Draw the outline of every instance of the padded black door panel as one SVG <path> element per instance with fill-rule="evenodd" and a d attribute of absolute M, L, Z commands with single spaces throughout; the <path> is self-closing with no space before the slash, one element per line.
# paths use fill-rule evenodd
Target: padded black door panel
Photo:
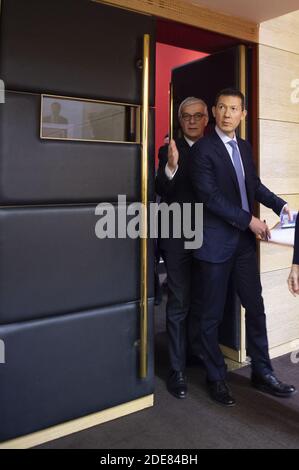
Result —
<path fill-rule="evenodd" d="M 39 92 L 50 92 L 69 96 L 88 97 L 139 104 L 141 95 L 142 69 L 138 63 L 143 55 L 143 33 L 149 33 L 153 38 L 151 52 L 151 105 L 154 105 L 155 19 L 147 15 L 143 15 L 85 0 L 2 0 L 0 55 L 0 76 L 5 81 L 6 89 Z"/>
<path fill-rule="evenodd" d="M 138 304 L 131 303 L 125 305 L 38 321 L 28 322 L 4 326 L 0 326 L 0 337 L 5 343 L 5 364 L 0 365 L 0 441 L 6 440 L 60 423 L 96 412 L 153 393 L 153 350 L 149 351 L 149 371 L 147 379 L 140 380 L 137 373 L 138 369 L 139 351 L 136 343 L 139 338 L 139 311 Z M 149 323 L 149 343 L 151 349 L 153 342 L 153 327 Z M 153 318 L 153 305 L 150 301 L 150 318 Z"/>
<path fill-rule="evenodd" d="M 118 194 L 126 194 L 128 201 L 140 200 L 140 169 L 141 151 L 139 145 L 129 144 L 59 141 L 41 140 L 39 136 L 40 116 L 40 95 L 17 93 L 6 93 L 6 103 L 0 107 L 0 171 L 1 175 L 0 184 L 0 203 L 5 204 L 28 204 L 50 202 L 59 203 L 63 202 L 116 201 Z"/>
<path fill-rule="evenodd" d="M 6 104 L 0 107 L 0 244 L 0 339 L 5 342 L 5 364 L 0 364 L 0 440 L 6 440 L 139 398 L 153 392 L 153 298 L 149 302 L 149 373 L 145 380 L 138 379 L 140 296 L 140 240 L 127 238 L 97 239 L 94 228 L 100 217 L 95 214 L 96 203 L 116 202 L 119 194 L 127 195 L 127 203 L 140 200 L 140 145 L 41 140 L 39 136 L 40 120 L 40 93 L 141 104 L 143 34 L 151 34 L 150 101 L 154 107 L 155 18 L 96 3 L 90 0 L 3 0 L 0 22 L 0 77 L 6 82 Z M 153 244 L 149 241 L 149 297 L 153 297 Z M 149 153 L 149 198 L 153 200 L 154 152 Z M 125 205 L 115 214 L 125 213 Z M 155 115 L 152 107 L 150 122 Z M 154 142 L 152 130 L 150 140 Z"/>
<path fill-rule="evenodd" d="M 138 299 L 140 295 L 140 286 L 140 241 L 128 238 L 100 239 L 95 236 L 95 226 L 100 217 L 95 215 L 95 207 L 71 207 L 0 209 L 0 324 L 26 320 L 111 305 Z M 153 275 L 152 268 L 153 262 L 152 243 L 150 243 L 149 264 L 150 268 L 149 283 L 149 297 L 153 297 Z M 125 215 L 126 206 L 119 210 Z M 112 205 L 109 212 L 113 213 Z"/>

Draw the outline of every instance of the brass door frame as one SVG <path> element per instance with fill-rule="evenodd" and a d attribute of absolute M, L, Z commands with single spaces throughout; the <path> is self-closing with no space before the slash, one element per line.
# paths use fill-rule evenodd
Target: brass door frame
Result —
<path fill-rule="evenodd" d="M 245 314 L 245 310 L 241 305 L 240 312 L 240 328 L 239 332 L 240 344 L 240 348 L 236 350 L 223 345 L 220 345 L 222 351 L 225 356 L 232 360 L 243 364 L 246 360 L 246 337 Z M 246 74 L 247 64 L 246 49 L 246 45 L 238 45 L 239 53 L 239 88 L 242 93 L 246 96 L 247 85 Z M 242 139 L 246 139 L 247 135 L 247 131 L 246 120 L 240 122 L 239 134 Z"/>
<path fill-rule="evenodd" d="M 239 87 L 244 96 L 246 96 L 247 86 L 246 78 L 247 74 L 246 75 L 247 69 L 247 64 L 246 45 L 239 45 Z M 238 362 L 245 362 L 246 358 L 246 335 L 245 314 L 245 310 L 241 305 L 240 320 L 240 349 L 238 352 Z M 241 139 L 247 139 L 247 131 L 246 120 L 241 121 L 240 134 Z"/>

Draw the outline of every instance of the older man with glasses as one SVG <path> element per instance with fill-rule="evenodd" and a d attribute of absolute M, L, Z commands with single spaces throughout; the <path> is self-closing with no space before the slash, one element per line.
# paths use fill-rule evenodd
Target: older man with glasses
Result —
<path fill-rule="evenodd" d="M 167 239 L 159 239 L 159 247 L 166 266 L 167 275 L 168 297 L 166 309 L 166 323 L 168 338 L 168 344 L 170 371 L 167 383 L 167 389 L 175 397 L 181 399 L 187 397 L 187 386 L 185 373 L 186 361 L 186 319 L 190 308 L 191 286 L 192 250 L 184 248 L 185 237 L 177 238 L 171 236 Z M 193 97 L 188 97 L 180 104 L 178 115 L 183 137 L 175 141 L 171 140 L 168 146 L 161 147 L 159 151 L 159 166 L 156 178 L 156 191 L 161 197 L 162 201 L 168 204 L 177 203 L 181 205 L 185 203 L 194 203 L 195 199 L 188 172 L 189 156 L 192 145 L 202 137 L 209 120 L 207 105 L 203 100 Z"/>

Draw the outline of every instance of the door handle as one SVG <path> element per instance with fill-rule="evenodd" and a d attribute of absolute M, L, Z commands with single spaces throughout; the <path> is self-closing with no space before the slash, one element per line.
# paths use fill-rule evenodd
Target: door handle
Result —
<path fill-rule="evenodd" d="M 140 278 L 141 279 L 140 306 L 140 378 L 146 378 L 148 371 L 148 154 L 149 132 L 149 82 L 150 36 L 146 33 L 143 38 L 143 66 L 142 89 L 142 129 L 141 150 L 142 154 L 141 169 L 141 232 L 141 255 Z"/>

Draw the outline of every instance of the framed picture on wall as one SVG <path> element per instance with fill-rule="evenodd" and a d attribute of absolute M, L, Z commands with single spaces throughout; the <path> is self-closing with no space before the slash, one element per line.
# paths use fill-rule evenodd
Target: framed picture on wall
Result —
<path fill-rule="evenodd" d="M 40 137 L 44 139 L 74 140 L 85 141 L 124 143 L 140 143 L 140 106 L 123 103 L 118 103 L 103 101 L 48 95 L 42 95 L 41 104 L 41 114 Z"/>

